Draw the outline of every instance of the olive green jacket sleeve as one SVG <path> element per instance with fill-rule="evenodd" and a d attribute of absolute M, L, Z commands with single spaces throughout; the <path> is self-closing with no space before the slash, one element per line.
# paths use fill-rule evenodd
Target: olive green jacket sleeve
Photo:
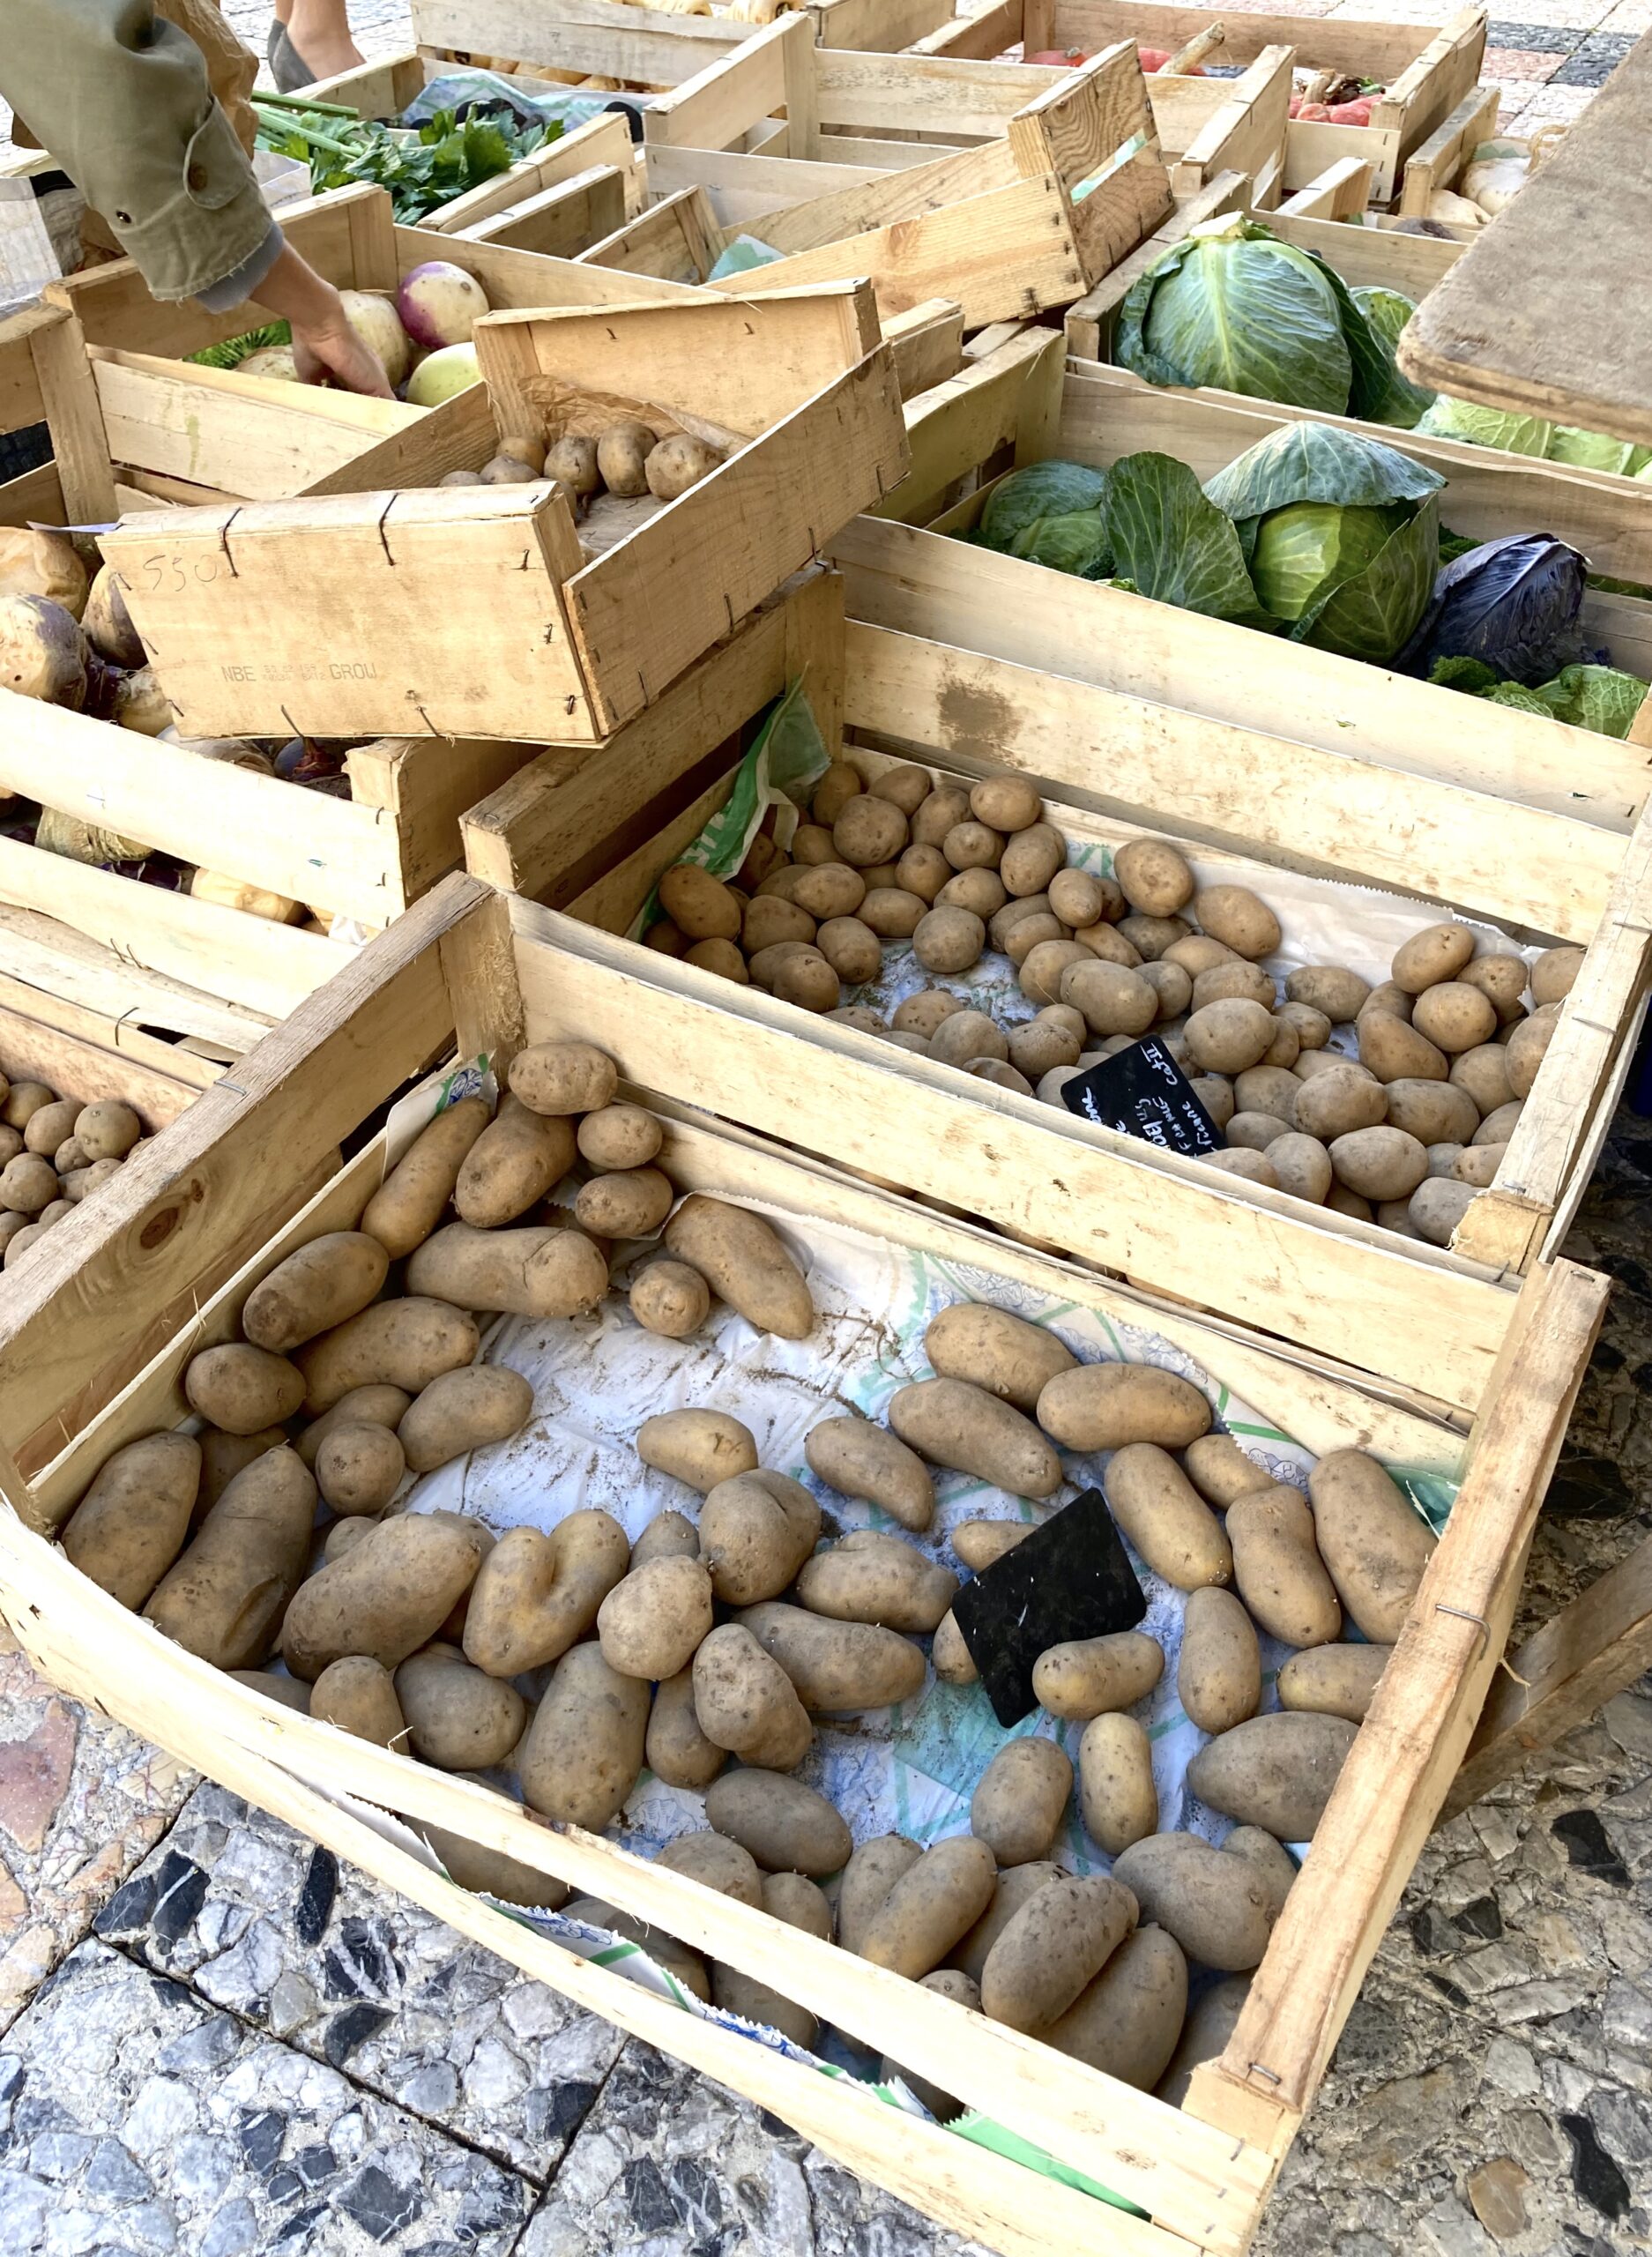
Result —
<path fill-rule="evenodd" d="M 157 16 L 152 0 L 0 0 L 0 93 L 107 221 L 158 299 L 176 301 L 207 290 L 247 264 L 270 235 L 272 222 L 249 164 L 222 108 L 212 95 L 201 51 L 184 32 Z"/>

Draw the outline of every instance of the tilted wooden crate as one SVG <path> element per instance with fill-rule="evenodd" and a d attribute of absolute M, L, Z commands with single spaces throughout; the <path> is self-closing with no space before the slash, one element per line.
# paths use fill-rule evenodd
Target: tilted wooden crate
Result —
<path fill-rule="evenodd" d="M 908 453 L 895 369 L 867 286 L 843 283 L 745 303 L 688 302 L 569 313 L 495 313 L 478 323 L 475 337 L 495 418 L 503 432 L 599 431 L 624 412 L 707 419 L 743 441 L 702 481 L 589 559 L 562 493 L 550 484 L 359 495 L 238 510 L 172 511 L 127 520 L 103 542 L 158 675 L 187 734 L 417 734 L 556 741 L 596 741 L 623 724 L 906 472 Z"/>
<path fill-rule="evenodd" d="M 1261 48 L 1279 45 L 1292 48 L 1298 67 L 1384 82 L 1384 93 L 1374 101 L 1368 128 L 1291 118 L 1285 124 L 1283 190 L 1287 195 L 1306 187 L 1330 165 L 1351 158 L 1372 166 L 1371 201 L 1384 206 L 1393 202 L 1407 160 L 1477 85 L 1486 44 L 1486 11 L 1477 5 L 1462 10 L 1440 29 L 1425 25 L 1274 14 L 1226 15 L 1217 62 L 1250 63 Z M 1158 0 L 1001 0 L 923 41 L 927 51 L 968 56 L 999 55 L 1017 41 L 1030 52 L 1075 48 L 1085 52 L 1124 37 L 1174 55 L 1215 20 L 1210 11 Z M 1182 78 L 1175 99 L 1224 81 Z"/>
<path fill-rule="evenodd" d="M 58 1388 L 97 1354 L 93 1333 L 113 1306 L 131 1315 L 215 1274 L 272 1190 L 293 1190 L 445 1039 L 502 1061 L 517 1044 L 574 1033 L 602 1039 L 668 1117 L 663 1162 L 680 1188 L 774 1203 L 806 1242 L 812 1221 L 837 1222 L 1169 1335 L 1316 1451 L 1350 1443 L 1462 1480 L 1449 1523 L 1223 2058 L 1201 2070 L 1179 2111 L 596 1836 L 540 1823 L 483 1790 L 297 1716 L 173 1647 L 83 1578 L 47 1539 L 113 1447 L 179 1418 L 181 1368 L 200 1343 L 233 1335 L 246 1292 L 288 1249 L 356 1218 L 386 1164 L 376 1138 L 219 1289 L 201 1292 L 198 1323 L 174 1341 L 31 1490 L 0 1460 L 0 1605 L 30 1657 L 55 1680 L 302 1829 L 550 1985 L 765 2106 L 841 2161 L 1007 2257 L 1042 2257 L 1101 2241 L 1133 2257 L 1165 2257 L 1188 2247 L 1239 2257 L 1466 1744 L 1507 1634 L 1526 1547 L 1604 1300 L 1604 1280 L 1561 1264 L 1529 1284 L 1472 1434 L 1420 1418 L 1334 1374 L 1306 1370 L 1256 1341 L 1023 1248 L 680 1110 L 700 1014 L 684 1009 L 664 1042 L 604 935 L 453 877 L 245 1061 L 234 1091 L 208 1091 L 118 1185 L 117 1214 L 95 1232 L 77 1217 L 54 1234 L 55 1277 L 25 1268 L 30 1306 L 0 1328 L 6 1371 Z M 357 1814 L 361 1801 L 467 1836 L 612 1903 L 770 1985 L 949 2090 L 1134 2208 L 1096 2209 L 1093 2197 L 884 2105 L 863 2088 L 687 2014 L 456 1887 Z M 832 1142 L 852 1164 L 917 1136 L 957 1203 L 976 1203 L 974 1109 L 949 1096 L 916 1100 L 906 1078 L 882 1063 L 852 1069 L 831 1091 Z"/>

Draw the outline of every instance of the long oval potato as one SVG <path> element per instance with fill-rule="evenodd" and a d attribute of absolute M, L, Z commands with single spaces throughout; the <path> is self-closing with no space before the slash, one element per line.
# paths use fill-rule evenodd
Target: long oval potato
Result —
<path fill-rule="evenodd" d="M 684 1200 L 666 1227 L 665 1244 L 670 1253 L 700 1271 L 712 1290 L 758 1330 L 790 1339 L 805 1339 L 815 1328 L 815 1310 L 807 1281 L 776 1232 L 761 1216 L 697 1193 Z"/>
<path fill-rule="evenodd" d="M 466 1658 L 492 1676 L 510 1678 L 557 1659 L 592 1628 L 604 1598 L 627 1572 L 630 1551 L 622 1527 L 601 1508 L 586 1508 L 566 1516 L 548 1535 L 527 1525 L 510 1529 L 483 1560 L 472 1590 L 462 1636 Z"/>
<path fill-rule="evenodd" d="M 284 1448 L 265 1452 L 233 1479 L 185 1551 L 153 1592 L 144 1610 L 145 1617 L 188 1650 L 225 1670 L 257 1666 L 269 1656 L 309 1559 L 317 1494 L 313 1478 L 293 1450 Z"/>
<path fill-rule="evenodd" d="M 321 1569 L 301 1587 L 287 1611 L 282 1635 L 282 1654 L 293 1674 L 313 1680 L 332 1661 L 351 1655 L 369 1655 L 391 1670 L 436 1635 L 458 1600 L 471 1588 L 484 1553 L 487 1531 L 479 1523 L 452 1514 L 406 1514 L 376 1523 L 341 1558 Z"/>
<path fill-rule="evenodd" d="M 718 1777 L 706 1791 L 705 1811 L 711 1826 L 742 1844 L 760 1866 L 770 1872 L 822 1876 L 845 1868 L 854 1847 L 849 1829 L 834 1806 L 815 1790 L 783 1773 L 744 1767 Z"/>
<path fill-rule="evenodd" d="M 1280 1710 L 1250 1719 L 1207 1744 L 1194 1755 L 1187 1773 L 1188 1788 L 1202 1801 L 1244 1824 L 1259 1826 L 1285 1843 L 1310 1840 L 1358 1731 L 1355 1724 L 1335 1716 Z"/>
<path fill-rule="evenodd" d="M 1150 1568 L 1177 1588 L 1188 1591 L 1231 1582 L 1232 1574 L 1232 1549 L 1221 1524 L 1168 1452 L 1153 1443 L 1131 1443 L 1114 1450 L 1103 1478 L 1106 1500 L 1115 1522 Z"/>
<path fill-rule="evenodd" d="M 244 1338 L 259 1347 L 282 1355 L 359 1313 L 374 1300 L 384 1284 L 391 1257 L 382 1243 L 369 1233 L 331 1232 L 297 1249 L 269 1272 L 248 1296 L 241 1315 Z"/>
<path fill-rule="evenodd" d="M 1001 1872 L 993 1896 L 982 1915 L 949 1955 L 949 1963 L 969 1976 L 979 1984 L 993 1944 L 1016 1913 L 1042 1887 L 1065 1877 L 1061 1867 L 1049 1860 L 1036 1860 Z"/>
<path fill-rule="evenodd" d="M 643 1421 L 636 1433 L 635 1447 L 644 1464 L 681 1480 L 708 1496 L 722 1482 L 757 1471 L 758 1455 L 755 1438 L 741 1422 L 725 1413 L 705 1409 L 681 1409 L 655 1415 Z"/>
<path fill-rule="evenodd" d="M 519 1373 L 502 1365 L 473 1366 L 436 1376 L 420 1393 L 396 1428 L 410 1471 L 428 1472 L 475 1449 L 502 1441 L 519 1432 L 532 1413 L 533 1397 L 531 1383 Z"/>
<path fill-rule="evenodd" d="M 612 1059 L 592 1045 L 577 1041 L 553 1041 L 529 1047 L 517 1053 L 507 1075 L 510 1092 L 532 1111 L 548 1115 L 582 1114 L 601 1110 L 612 1102 L 618 1080 L 618 1069 Z"/>
<path fill-rule="evenodd" d="M 832 1622 L 801 1609 L 770 1601 L 742 1609 L 737 1619 L 784 1669 L 807 1710 L 813 1714 L 850 1713 L 887 1707 L 917 1696 L 926 1677 L 922 1649 L 897 1633 L 871 1625 Z"/>
<path fill-rule="evenodd" d="M 454 1190 L 464 1159 L 490 1120 L 490 1106 L 481 1097 L 465 1097 L 444 1110 L 422 1130 L 367 1203 L 359 1229 L 379 1241 L 392 1260 L 408 1255 L 434 1230 Z"/>
<path fill-rule="evenodd" d="M 650 1705 L 649 1687 L 640 1680 L 621 1676 L 608 1666 L 596 1643 L 576 1645 L 561 1657 L 521 1746 L 517 1769 L 525 1802 L 547 1818 L 599 1833 L 619 1814 L 642 1769 Z"/>
<path fill-rule="evenodd" d="M 971 1831 L 986 1843 L 1001 1869 L 1046 1858 L 1060 1827 L 1073 1786 L 1073 1765 L 1062 1749 L 1052 1739 L 1032 1734 L 1008 1740 L 993 1756 L 975 1787 L 971 1804 Z"/>
<path fill-rule="evenodd" d="M 1177 1684 L 1178 1695 L 1186 1716 L 1202 1732 L 1217 1735 L 1257 1712 L 1261 1695 L 1261 1660 L 1256 1630 L 1245 1606 L 1231 1590 L 1209 1588 L 1193 1591 L 1187 1597 Z"/>
<path fill-rule="evenodd" d="M 886 1416 L 896 1434 L 933 1463 L 971 1474 L 1011 1493 L 1037 1499 L 1052 1495 L 1063 1477 L 1058 1455 L 1031 1421 L 1008 1404 L 965 1381 L 940 1377 L 904 1386 L 890 1399 Z"/>
<path fill-rule="evenodd" d="M 969 1835 L 943 1840 L 926 1851 L 896 1881 L 868 1922 L 860 1940 L 860 1954 L 873 1963 L 916 1980 L 937 1968 L 988 1907 L 996 1881 L 996 1866 L 986 1844 Z"/>
<path fill-rule="evenodd" d="M 1135 1896 L 1143 1919 L 1154 1922 L 1173 1936 L 1190 1958 L 1221 1971 L 1246 1971 L 1261 1963 L 1274 1925 L 1265 1889 L 1223 1851 L 1189 1833 L 1166 1833 L 1137 1841 L 1115 1860 L 1114 1877 Z"/>
<path fill-rule="evenodd" d="M 183 1373 L 183 1390 L 191 1408 L 212 1425 L 233 1435 L 247 1435 L 281 1423 L 295 1414 L 304 1399 L 305 1383 L 300 1369 L 287 1359 L 242 1341 L 206 1348 L 191 1358 Z"/>
<path fill-rule="evenodd" d="M 456 1222 L 435 1231 L 410 1257 L 406 1274 L 409 1294 L 427 1294 L 465 1309 L 537 1318 L 565 1318 L 587 1313 L 600 1301 L 609 1285 L 608 1266 L 598 1247 L 580 1230 L 547 1225 L 483 1230 Z"/>
<path fill-rule="evenodd" d="M 1086 1829 L 1101 1848 L 1115 1859 L 1133 1844 L 1153 1833 L 1158 1823 L 1158 1799 L 1152 1770 L 1151 1747 L 1145 1729 L 1136 1719 L 1115 1711 L 1097 1716 L 1086 1727 L 1081 1739 L 1078 1762 L 1079 1806 Z"/>
<path fill-rule="evenodd" d="M 418 1819 L 409 1818 L 405 1821 L 429 1844 L 455 1883 L 465 1888 L 531 1908 L 555 1910 L 566 1904 L 569 1893 L 567 1884 L 526 1863 Z M 513 1800 L 484 1777 L 470 1777 L 465 1783 L 482 1788 L 522 1814 Z"/>
<path fill-rule="evenodd" d="M 599 1640 L 611 1668 L 652 1683 L 671 1678 L 689 1665 L 699 1645 L 713 1627 L 712 1583 L 705 1568 L 697 1559 L 660 1558 L 632 1569 L 603 1598 L 597 1617 Z"/>
<path fill-rule="evenodd" d="M 376 1304 L 300 1348 L 294 1359 L 306 1381 L 305 1413 L 315 1419 L 357 1389 L 389 1384 L 415 1396 L 437 1375 L 472 1363 L 480 1346 L 480 1332 L 473 1318 L 443 1300 L 413 1295 Z"/>
<path fill-rule="evenodd" d="M 893 1434 L 861 1417 L 847 1415 L 830 1419 L 812 1428 L 805 1441 L 805 1456 L 811 1471 L 843 1494 L 876 1503 L 904 1528 L 920 1533 L 931 1525 L 936 1506 L 933 1482 L 920 1458 Z"/>
<path fill-rule="evenodd" d="M 1292 1656 L 1281 1668 L 1276 1683 L 1282 1708 L 1338 1716 L 1357 1724 L 1364 1719 L 1393 1650 L 1392 1646 L 1369 1643 L 1335 1643 L 1320 1646 Z"/>
<path fill-rule="evenodd" d="M 1053 1331 L 988 1305 L 963 1301 L 941 1310 L 930 1322 L 925 1333 L 925 1352 L 938 1375 L 965 1381 L 1032 1415 L 1043 1387 L 1056 1374 L 1075 1368 L 1076 1360 Z"/>
<path fill-rule="evenodd" d="M 907 1634 L 930 1635 L 950 1607 L 959 1588 L 959 1579 L 904 1540 L 886 1531 L 856 1530 L 804 1561 L 796 1576 L 798 1595 L 807 1610 L 843 1621 L 878 1624 Z"/>
<path fill-rule="evenodd" d="M 983 1518 L 959 1523 L 950 1531 L 949 1539 L 956 1554 L 973 1573 L 979 1574 L 1033 1533 L 1037 1523 Z"/>
<path fill-rule="evenodd" d="M 754 1859 L 743 1845 L 713 1830 L 700 1829 L 678 1836 L 656 1853 L 656 1861 L 667 1869 L 685 1874 L 707 1888 L 756 1909 L 761 1903 L 761 1874 Z"/>
<path fill-rule="evenodd" d="M 1320 1460 L 1309 1475 L 1309 1488 L 1319 1552 L 1345 1607 L 1364 1636 L 1375 1644 L 1396 1642 L 1439 1540 L 1378 1461 L 1360 1449 L 1334 1451 Z"/>
<path fill-rule="evenodd" d="M 1046 2030 L 1067 2012 L 1135 1926 L 1139 1907 L 1129 1888 L 1114 1879 L 1064 1877 L 1038 1890 L 1008 1923 L 988 1953 L 981 1979 L 982 2010 L 992 2019 L 1030 2034 Z"/>
<path fill-rule="evenodd" d="M 1067 1720 L 1086 1723 L 1101 1713 L 1131 1709 L 1154 1689 L 1163 1674 L 1165 1654 L 1157 1640 L 1139 1631 L 1126 1631 L 1090 1639 L 1068 1642 L 1046 1650 L 1035 1662 L 1032 1683 L 1037 1701 L 1052 1714 Z"/>
<path fill-rule="evenodd" d="M 1141 2090 L 1151 2090 L 1163 2075 L 1180 2036 L 1187 2009 L 1187 1970 L 1186 1956 L 1173 1938 L 1157 1926 L 1145 1925 L 1127 1938 L 1068 2012 L 1038 2034 L 1045 2044 Z"/>
<path fill-rule="evenodd" d="M 102 1465 L 63 1531 L 62 1547 L 72 1564 L 130 1610 L 140 1609 L 177 1557 L 188 1533 L 202 1475 L 203 1449 L 192 1437 L 169 1432 L 146 1436 L 115 1451 Z"/>
<path fill-rule="evenodd" d="M 1183 1464 L 1195 1487 L 1209 1503 L 1224 1512 L 1239 1496 L 1270 1486 L 1274 1478 L 1265 1467 L 1256 1463 L 1232 1435 L 1210 1434 L 1195 1440 L 1183 1451 Z"/>
<path fill-rule="evenodd" d="M 1315 1546 L 1313 1518 L 1299 1492 L 1281 1484 L 1237 1499 L 1227 1513 L 1225 1529 L 1233 1552 L 1235 1583 L 1249 1613 L 1260 1629 L 1299 1650 L 1338 1639 L 1343 1627 L 1340 1599 Z"/>
<path fill-rule="evenodd" d="M 565 1117 L 536 1114 L 512 1094 L 504 1096 L 495 1119 L 484 1128 L 461 1164 L 452 1198 L 460 1221 L 480 1228 L 495 1228 L 517 1219 L 545 1196 L 573 1166 L 577 1148 L 573 1123 Z"/>
<path fill-rule="evenodd" d="M 1182 1449 L 1209 1430 L 1211 1407 L 1201 1391 L 1186 1380 L 1149 1366 L 1111 1362 L 1083 1365 L 1052 1377 L 1039 1395 L 1037 1422 L 1063 1447 L 1083 1451 L 1113 1450 L 1133 1443 L 1153 1443 L 1166 1450 Z"/>
<path fill-rule="evenodd" d="M 837 1883 L 837 1940 L 843 1948 L 859 1954 L 867 1926 L 896 1883 L 924 1854 L 918 1844 L 903 1836 L 893 1834 L 871 1838 L 854 1849 Z"/>

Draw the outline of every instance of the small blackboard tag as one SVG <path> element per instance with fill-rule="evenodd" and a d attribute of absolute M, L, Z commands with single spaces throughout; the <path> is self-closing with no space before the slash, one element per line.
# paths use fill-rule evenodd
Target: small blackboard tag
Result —
<path fill-rule="evenodd" d="M 1060 1093 L 1068 1108 L 1083 1118 L 1185 1156 L 1199 1157 L 1222 1149 L 1221 1140 L 1187 1078 L 1161 1041 L 1148 1037 L 1064 1084 Z"/>
<path fill-rule="evenodd" d="M 1054 1645 L 1132 1628 L 1144 1617 L 1148 1605 L 1099 1489 L 1086 1490 L 958 1591 L 952 1612 L 1001 1725 L 1009 1729 L 1038 1706 L 1032 1686 L 1032 1669 L 1040 1654 Z"/>

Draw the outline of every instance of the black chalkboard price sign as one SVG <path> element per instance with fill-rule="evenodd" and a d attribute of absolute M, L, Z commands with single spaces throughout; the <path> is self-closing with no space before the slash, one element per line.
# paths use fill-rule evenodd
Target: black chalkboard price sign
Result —
<path fill-rule="evenodd" d="M 1220 1137 L 1187 1079 L 1162 1042 L 1148 1037 L 1065 1084 L 1060 1093 L 1068 1108 L 1081 1117 L 1185 1156 L 1197 1157 L 1223 1149 Z"/>

